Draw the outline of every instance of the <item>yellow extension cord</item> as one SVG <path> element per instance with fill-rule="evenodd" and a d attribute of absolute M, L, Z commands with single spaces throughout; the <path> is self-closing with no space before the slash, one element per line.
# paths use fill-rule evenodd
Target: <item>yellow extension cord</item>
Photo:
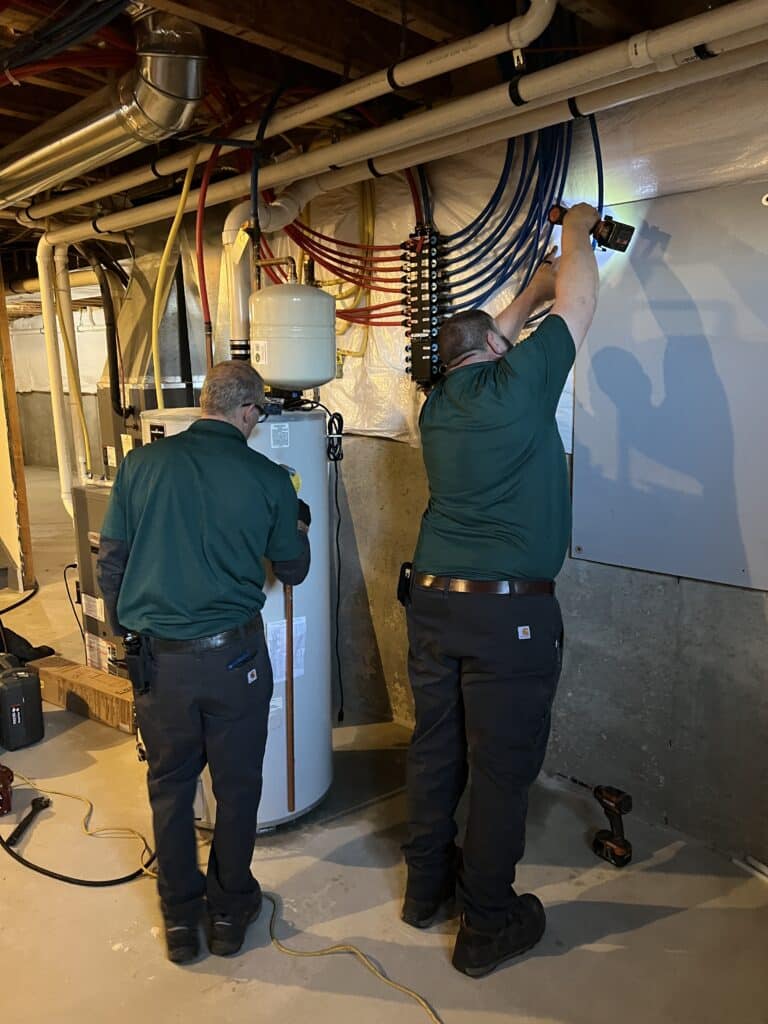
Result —
<path fill-rule="evenodd" d="M 276 937 L 274 930 L 275 921 L 279 902 L 279 898 L 275 894 L 263 892 L 263 896 L 273 905 L 269 923 L 269 931 L 271 940 L 276 949 L 283 954 L 297 958 L 315 958 L 343 954 L 352 955 L 381 982 L 415 1001 L 434 1024 L 443 1024 L 441 1019 L 422 996 L 412 989 L 396 982 L 387 977 L 366 954 L 352 944 L 337 944 L 314 951 L 299 951 L 286 946 Z"/>
<path fill-rule="evenodd" d="M 272 906 L 269 922 L 269 934 L 272 943 L 280 953 L 295 958 L 315 958 L 339 955 L 352 955 L 382 983 L 415 1001 L 433 1024 L 443 1024 L 442 1020 L 419 993 L 388 978 L 364 952 L 352 944 L 342 943 L 311 951 L 303 951 L 292 949 L 281 942 L 275 934 L 275 926 L 280 900 L 276 894 L 264 892 L 263 896 Z M 28 778 L 19 771 L 14 770 L 14 775 L 28 786 L 42 793 L 76 800 L 86 805 L 86 811 L 81 822 L 82 831 L 90 837 L 119 839 L 132 838 L 138 839 L 143 845 L 141 866 L 145 875 L 155 878 L 157 873 L 145 866 L 145 859 L 152 851 L 145 836 L 136 830 L 125 827 L 105 827 L 94 829 L 89 826 L 94 812 L 93 803 L 86 797 L 58 790 L 44 788 L 36 781 Z"/>
<path fill-rule="evenodd" d="M 82 394 L 80 386 L 79 375 L 76 368 L 74 356 L 76 341 L 70 337 L 68 326 L 64 317 L 58 292 L 58 288 L 54 288 L 54 293 L 56 310 L 63 337 L 68 380 L 70 393 L 74 395 L 83 442 L 87 473 L 92 475 L 92 463 L 90 442 L 85 415 Z"/>
<path fill-rule="evenodd" d="M 186 172 L 176 211 L 160 261 L 157 280 L 153 299 L 151 339 L 154 379 L 158 409 L 164 409 L 165 405 L 162 388 L 162 378 L 160 362 L 159 330 L 162 311 L 161 307 L 168 262 L 183 218 L 197 162 L 199 146 L 193 152 Z"/>

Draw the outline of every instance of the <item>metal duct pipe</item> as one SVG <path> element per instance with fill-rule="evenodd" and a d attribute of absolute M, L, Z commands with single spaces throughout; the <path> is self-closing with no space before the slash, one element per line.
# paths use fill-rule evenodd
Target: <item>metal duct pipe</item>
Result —
<path fill-rule="evenodd" d="M 149 11 L 136 18 L 137 66 L 118 80 L 14 142 L 0 152 L 0 208 L 8 206 L 48 188 L 163 139 L 189 126 L 197 104 L 202 96 L 202 71 L 205 58 L 202 34 L 197 26 L 175 16 Z"/>

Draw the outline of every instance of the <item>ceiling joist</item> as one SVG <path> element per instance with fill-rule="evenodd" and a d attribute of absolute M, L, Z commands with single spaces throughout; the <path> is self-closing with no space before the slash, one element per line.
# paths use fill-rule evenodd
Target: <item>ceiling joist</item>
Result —
<path fill-rule="evenodd" d="M 435 42 L 442 42 L 472 34 L 475 30 L 470 6 L 453 0 L 436 3 L 426 3 L 421 0 L 348 0 L 352 5 L 400 26 L 405 22 L 405 27 Z"/>
<path fill-rule="evenodd" d="M 174 0 L 153 0 L 153 6 L 223 33 L 347 78 L 355 78 L 386 66 L 400 59 L 402 41 L 408 56 L 423 52 L 430 46 L 428 40 L 410 31 L 403 32 L 390 23 L 339 0 L 312 0 L 312 16 L 308 18 L 306 5 L 297 0 L 282 0 L 278 3 L 253 3 L 248 0 L 231 0 L 225 5 L 215 0 L 192 0 L 187 4 Z"/>

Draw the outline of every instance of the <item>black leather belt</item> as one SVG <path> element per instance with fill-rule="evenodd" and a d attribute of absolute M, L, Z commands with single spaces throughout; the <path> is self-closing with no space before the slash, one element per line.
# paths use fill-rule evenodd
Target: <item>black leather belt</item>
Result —
<path fill-rule="evenodd" d="M 184 651 L 190 653 L 196 653 L 221 648 L 238 639 L 255 631 L 263 632 L 263 625 L 260 613 L 256 618 L 250 620 L 244 624 L 206 637 L 187 639 L 169 639 L 148 637 L 152 651 Z"/>
<path fill-rule="evenodd" d="M 555 594 L 555 582 L 550 580 L 501 580 L 497 581 L 479 580 L 472 580 L 414 572 L 412 581 L 414 585 L 427 588 L 453 592 L 511 595 Z"/>

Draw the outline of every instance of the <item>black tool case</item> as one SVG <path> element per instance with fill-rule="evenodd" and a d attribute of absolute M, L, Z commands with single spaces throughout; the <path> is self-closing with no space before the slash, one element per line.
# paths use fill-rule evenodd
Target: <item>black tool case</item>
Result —
<path fill-rule="evenodd" d="M 0 671 L 0 747 L 12 751 L 40 741 L 44 735 L 44 726 L 40 680 L 38 673 L 30 668 L 14 667 Z"/>

